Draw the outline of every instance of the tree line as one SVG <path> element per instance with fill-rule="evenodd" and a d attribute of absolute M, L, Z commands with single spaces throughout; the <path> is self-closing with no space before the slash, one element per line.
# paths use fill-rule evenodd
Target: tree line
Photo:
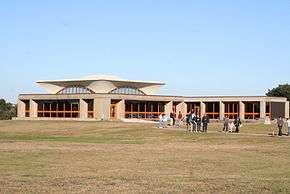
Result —
<path fill-rule="evenodd" d="M 267 96 L 276 97 L 286 97 L 289 102 L 290 100 L 290 85 L 288 84 L 281 84 L 283 85 L 279 85 L 279 86 L 272 89 L 269 89 L 267 93 L 266 94 Z"/>
<path fill-rule="evenodd" d="M 13 118 L 11 117 L 16 117 L 16 105 L 5 101 L 4 99 L 0 99 L 0 120 L 8 120 Z"/>

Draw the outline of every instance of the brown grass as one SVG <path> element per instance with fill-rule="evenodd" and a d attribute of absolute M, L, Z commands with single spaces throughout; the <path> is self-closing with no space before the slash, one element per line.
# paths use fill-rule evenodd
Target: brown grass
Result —
<path fill-rule="evenodd" d="M 115 122 L 64 122 L 24 121 L 0 121 L 0 193 L 194 193 L 290 193 L 290 137 L 271 137 L 267 135 L 273 126 L 267 126 L 255 124 L 247 124 L 241 128 L 242 134 L 227 134 L 216 132 L 221 128 L 221 124 L 211 124 L 210 133 L 206 134 L 189 134 L 180 129 L 173 130 L 169 129 L 158 129 L 152 125 L 130 124 Z"/>

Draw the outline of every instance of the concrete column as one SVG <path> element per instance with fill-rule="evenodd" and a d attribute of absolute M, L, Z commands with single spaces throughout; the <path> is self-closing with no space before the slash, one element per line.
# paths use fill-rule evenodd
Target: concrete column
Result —
<path fill-rule="evenodd" d="M 221 101 L 218 103 L 220 104 L 219 108 L 220 108 L 219 114 L 220 120 L 223 120 L 225 116 L 225 106 L 223 102 Z"/>
<path fill-rule="evenodd" d="M 122 101 L 118 102 L 116 107 L 117 119 L 121 120 L 125 118 L 125 100 L 120 100 Z"/>
<path fill-rule="evenodd" d="M 266 115 L 266 102 L 264 101 L 260 101 L 260 117 L 261 119 L 265 119 Z"/>
<path fill-rule="evenodd" d="M 245 105 L 241 100 L 239 103 L 239 116 L 241 120 L 244 120 L 245 118 Z"/>
<path fill-rule="evenodd" d="M 110 118 L 110 113 L 111 99 L 109 98 L 94 98 L 94 116 L 96 120 L 109 120 Z"/>
<path fill-rule="evenodd" d="M 200 102 L 200 113 L 202 117 L 206 112 L 206 107 L 204 102 Z"/>
<path fill-rule="evenodd" d="M 176 107 L 176 113 L 178 116 L 179 112 L 180 110 L 181 112 L 184 117 L 187 113 L 187 104 L 184 102 L 179 103 Z"/>
<path fill-rule="evenodd" d="M 30 111 L 29 109 L 30 113 L 31 114 L 29 114 L 31 118 L 37 118 L 38 114 L 37 116 L 38 106 L 38 105 L 34 100 L 30 99 L 29 103 Z"/>
<path fill-rule="evenodd" d="M 18 99 L 17 106 L 17 117 L 22 118 L 26 117 L 25 116 L 25 103 L 23 101 L 19 100 Z"/>
<path fill-rule="evenodd" d="M 166 104 L 165 105 L 165 113 L 166 115 L 170 115 L 171 111 L 172 113 L 173 105 L 173 101 L 171 101 Z"/>
<path fill-rule="evenodd" d="M 87 102 L 83 99 L 80 99 L 80 119 L 87 119 L 88 117 L 88 106 Z"/>
<path fill-rule="evenodd" d="M 285 118 L 289 118 L 289 109 L 290 109 L 289 105 L 289 101 L 288 100 L 285 104 Z"/>

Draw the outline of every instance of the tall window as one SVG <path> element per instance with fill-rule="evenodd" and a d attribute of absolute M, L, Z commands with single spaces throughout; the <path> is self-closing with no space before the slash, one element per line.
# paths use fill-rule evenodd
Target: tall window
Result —
<path fill-rule="evenodd" d="M 205 102 L 206 108 L 206 114 L 210 117 L 208 118 L 214 119 L 218 119 L 220 117 L 219 112 L 220 111 L 219 102 Z"/>
<path fill-rule="evenodd" d="M 150 120 L 158 120 L 159 115 L 165 112 L 165 102 L 147 101 L 134 101 L 126 100 L 125 103 L 125 118 L 134 118 Z"/>
<path fill-rule="evenodd" d="M 145 93 L 140 90 L 136 88 L 130 87 L 120 87 L 118 88 L 117 88 L 113 90 L 110 92 L 108 93 L 115 94 L 123 94 L 138 95 L 145 95 Z"/>
<path fill-rule="evenodd" d="M 244 102 L 245 106 L 245 119 L 256 119 L 260 118 L 260 103 L 258 102 Z"/>
<path fill-rule="evenodd" d="M 93 91 L 85 87 L 81 86 L 70 86 L 66 87 L 58 92 L 58 94 L 76 94 L 89 93 L 87 94 L 91 93 L 95 93 Z"/>
<path fill-rule="evenodd" d="M 80 114 L 80 107 L 79 100 L 73 99 L 75 100 L 43 100 L 37 101 L 38 107 L 38 117 L 52 117 L 60 118 L 58 117 L 69 118 L 79 118 Z"/>

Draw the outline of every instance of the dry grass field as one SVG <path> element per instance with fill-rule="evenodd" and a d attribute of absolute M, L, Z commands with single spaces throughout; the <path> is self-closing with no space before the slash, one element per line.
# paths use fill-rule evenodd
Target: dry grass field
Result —
<path fill-rule="evenodd" d="M 130 124 L 115 122 L 68 122 L 28 121 L 0 121 L 0 193 L 290 193 L 290 137 L 271 137 L 267 135 L 273 127 L 256 124 L 245 124 L 241 129 L 242 134 L 226 134 L 219 132 L 221 124 L 211 124 L 208 134 L 190 134 L 180 129 L 158 129 L 152 125 Z"/>

